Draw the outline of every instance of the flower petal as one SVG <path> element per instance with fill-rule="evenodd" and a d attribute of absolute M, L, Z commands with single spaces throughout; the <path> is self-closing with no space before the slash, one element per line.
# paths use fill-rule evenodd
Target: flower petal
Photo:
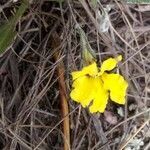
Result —
<path fill-rule="evenodd" d="M 102 74 L 106 71 L 109 71 L 115 68 L 118 62 L 122 60 L 122 56 L 120 55 L 116 58 L 110 58 L 104 61 L 101 66 L 101 70 L 100 74 Z"/>
<path fill-rule="evenodd" d="M 125 98 L 126 92 L 128 85 L 128 84 L 121 75 L 117 74 L 109 74 L 105 73 L 102 75 L 102 79 L 104 83 L 104 87 L 105 89 L 110 91 L 110 96 L 111 100 L 117 103 L 121 104 L 125 104 Z"/>
<path fill-rule="evenodd" d="M 83 107 L 84 107 L 88 106 L 93 99 L 94 99 L 95 93 L 95 88 L 97 85 L 95 84 L 97 84 L 95 80 L 96 79 L 88 76 L 83 76 L 78 78 L 73 82 L 73 83 L 72 87 L 75 88 L 71 91 L 70 95 L 73 100 L 77 102 L 80 102 Z"/>
<path fill-rule="evenodd" d="M 108 92 L 103 88 L 103 84 L 100 78 L 101 77 L 98 77 L 94 80 L 98 80 L 95 82 L 97 82 L 97 86 L 95 90 L 96 90 L 95 96 L 93 100 L 93 102 L 89 109 L 91 113 L 100 112 L 102 112 L 100 113 L 104 112 L 107 104 L 108 96 Z"/>
<path fill-rule="evenodd" d="M 96 76 L 98 73 L 98 69 L 96 63 L 95 62 L 90 65 L 85 67 L 80 71 L 76 71 L 72 72 L 72 76 L 73 80 L 74 80 L 85 75 Z"/>

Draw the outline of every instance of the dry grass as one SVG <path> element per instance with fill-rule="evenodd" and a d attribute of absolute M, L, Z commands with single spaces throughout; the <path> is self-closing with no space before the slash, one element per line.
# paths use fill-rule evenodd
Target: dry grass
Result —
<path fill-rule="evenodd" d="M 65 78 L 68 96 L 71 89 L 71 83 L 70 72 L 80 68 L 81 64 L 81 47 L 78 33 L 75 29 L 77 22 L 85 32 L 91 46 L 95 51 L 100 62 L 110 56 L 115 56 L 122 53 L 124 59 L 120 66 L 120 72 L 129 81 L 129 86 L 126 105 L 122 106 L 111 103 L 107 106 L 107 112 L 110 118 L 104 114 L 89 114 L 88 109 L 84 109 L 74 102 L 68 99 L 69 110 L 70 126 L 71 150 L 121 150 L 136 137 L 143 140 L 144 144 L 141 149 L 146 150 L 150 149 L 150 55 L 150 13 L 149 9 L 143 9 L 142 5 L 129 5 L 117 0 L 112 1 L 102 0 L 102 6 L 98 4 L 96 8 L 88 1 L 82 1 L 78 0 L 72 1 L 66 1 L 62 3 L 46 0 L 38 0 L 29 5 L 30 7 L 18 23 L 16 27 L 18 34 L 10 48 L 0 58 L 0 149 L 7 150 L 51 150 L 59 150 L 63 149 L 64 138 L 62 127 L 63 118 L 62 118 L 58 84 L 59 77 L 56 71 L 58 65 L 63 62 L 65 67 Z M 110 3 L 112 8 L 109 14 L 111 25 L 108 33 L 101 33 L 99 30 L 99 24 L 95 18 L 98 10 Z M 1 24 L 7 20 L 19 3 L 14 3 L 11 1 L 2 0 L 0 3 L 2 4 L 0 16 L 1 20 Z M 59 36 L 62 42 L 55 49 L 51 46 L 53 41 L 52 38 L 56 32 Z M 59 58 L 56 62 L 54 55 L 56 51 L 59 51 Z M 118 107 L 123 111 L 123 117 L 118 114 Z M 115 122 L 111 121 L 114 117 Z"/>

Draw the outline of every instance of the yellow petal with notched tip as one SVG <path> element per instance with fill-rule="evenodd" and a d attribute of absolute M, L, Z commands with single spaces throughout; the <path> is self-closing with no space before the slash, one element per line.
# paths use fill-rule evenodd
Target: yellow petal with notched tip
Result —
<path fill-rule="evenodd" d="M 115 68 L 116 67 L 118 62 L 122 60 L 122 56 L 120 55 L 116 58 L 110 58 L 104 61 L 101 66 L 101 70 L 100 75 L 104 73 L 105 71 L 109 71 Z"/>
<path fill-rule="evenodd" d="M 98 69 L 96 63 L 95 62 L 90 65 L 85 67 L 80 71 L 75 71 L 71 73 L 73 80 L 74 80 L 85 75 L 96 76 L 98 73 Z"/>
<path fill-rule="evenodd" d="M 94 99 L 95 93 L 96 92 L 95 89 L 97 87 L 96 83 L 97 85 L 95 78 L 94 78 L 87 76 L 83 76 L 78 78 L 73 82 L 72 88 L 73 86 L 73 89 L 70 94 L 70 97 L 75 101 L 81 103 L 82 106 L 84 107 L 88 106 L 93 99 Z"/>
<path fill-rule="evenodd" d="M 110 91 L 110 96 L 111 100 L 119 104 L 125 104 L 125 97 L 128 85 L 128 84 L 121 75 L 117 74 L 110 74 L 104 73 L 102 76 L 103 84 L 104 82 L 104 87 L 105 89 Z"/>
<path fill-rule="evenodd" d="M 103 88 L 103 84 L 100 78 L 95 79 L 97 80 L 97 86 L 95 96 L 93 100 L 93 102 L 91 106 L 90 105 L 89 109 L 91 113 L 99 112 L 103 113 L 105 110 L 108 100 L 108 91 L 107 91 Z"/>
<path fill-rule="evenodd" d="M 74 81 L 72 86 L 73 86 L 74 89 L 71 91 L 70 95 L 73 100 L 80 103 L 83 107 L 90 106 L 89 108 L 91 113 L 98 112 L 104 112 L 105 109 L 107 104 L 108 97 L 108 93 L 103 87 L 103 83 L 100 77 L 95 77 L 95 78 L 87 76 L 83 76 L 79 78 L 78 78 Z"/>

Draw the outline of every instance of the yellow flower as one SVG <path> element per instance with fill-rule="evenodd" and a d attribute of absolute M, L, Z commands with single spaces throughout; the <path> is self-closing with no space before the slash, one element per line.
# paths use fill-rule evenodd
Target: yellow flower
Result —
<path fill-rule="evenodd" d="M 112 58 L 110 58 L 106 60 L 102 63 L 101 68 L 98 68 L 96 63 L 95 62 L 90 65 L 85 67 L 80 71 L 76 71 L 72 72 L 73 83 L 72 88 L 73 86 L 73 89 L 70 94 L 71 98 L 75 101 L 81 103 L 82 106 L 85 107 L 89 106 L 89 109 L 91 113 L 98 112 L 104 112 L 110 95 L 111 100 L 117 103 L 121 104 L 125 104 L 125 100 L 126 92 L 128 85 L 128 84 L 120 74 L 110 73 L 106 73 L 106 71 L 110 71 L 116 67 L 118 62 L 122 60 L 122 56 L 118 56 L 116 59 Z"/>

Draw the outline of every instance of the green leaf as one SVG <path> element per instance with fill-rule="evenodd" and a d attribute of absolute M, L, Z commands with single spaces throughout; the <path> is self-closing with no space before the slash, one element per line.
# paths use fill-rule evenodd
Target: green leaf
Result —
<path fill-rule="evenodd" d="M 150 0 L 123 0 L 129 4 L 150 4 Z"/>
<path fill-rule="evenodd" d="M 5 51 L 8 47 L 9 46 L 10 46 L 14 39 L 17 33 L 15 30 L 15 27 L 20 18 L 24 13 L 28 7 L 28 3 L 24 1 L 23 0 L 17 11 L 15 15 L 13 17 L 12 16 L 8 22 L 0 26 L 0 54 L 4 52 L 5 52 Z"/>

